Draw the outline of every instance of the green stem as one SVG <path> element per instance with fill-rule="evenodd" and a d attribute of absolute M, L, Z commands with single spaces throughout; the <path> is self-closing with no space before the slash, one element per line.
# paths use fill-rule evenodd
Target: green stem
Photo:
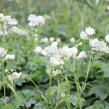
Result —
<path fill-rule="evenodd" d="M 91 64 L 92 55 L 90 55 L 90 57 L 87 70 L 85 81 L 82 87 L 83 92 L 84 91 L 86 86 L 86 82 L 87 82 L 90 70 Z"/>
<path fill-rule="evenodd" d="M 78 97 L 79 108 L 82 109 L 81 97 L 81 93 L 80 88 L 81 87 L 77 76 L 75 75 L 76 73 L 76 61 L 74 57 L 74 67 L 73 68 L 74 78 L 76 85 L 76 86 Z"/>
<path fill-rule="evenodd" d="M 34 85 L 38 90 L 40 93 L 45 102 L 48 103 L 48 102 L 43 93 L 39 88 L 34 82 L 33 80 L 29 79 Z"/>

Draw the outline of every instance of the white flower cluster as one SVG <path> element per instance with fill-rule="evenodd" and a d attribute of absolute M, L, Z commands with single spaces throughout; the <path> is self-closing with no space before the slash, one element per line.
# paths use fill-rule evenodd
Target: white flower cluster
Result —
<path fill-rule="evenodd" d="M 7 35 L 8 33 L 8 28 L 11 27 L 16 26 L 18 23 L 18 21 L 10 16 L 5 16 L 4 14 L 0 13 L 0 24 L 1 22 L 0 29 L 0 36 Z"/>
<path fill-rule="evenodd" d="M 4 60 L 14 60 L 15 59 L 15 55 L 13 54 L 7 54 L 7 50 L 1 47 L 0 48 L 0 56 L 3 57 Z"/>
<path fill-rule="evenodd" d="M 80 33 L 80 38 L 84 40 L 89 40 L 89 44 L 92 47 L 92 50 L 95 50 L 95 51 L 100 51 L 105 53 L 109 53 L 109 47 L 107 46 L 107 43 L 109 43 L 109 35 L 107 35 L 105 36 L 105 41 L 102 39 L 95 38 L 94 39 L 88 36 L 91 36 L 95 34 L 95 30 L 91 27 L 86 28 L 85 31 L 83 31 Z M 106 42 L 108 42 L 106 43 Z M 82 54 L 84 54 L 82 53 Z"/>
<path fill-rule="evenodd" d="M 92 40 L 91 39 L 89 43 L 93 50 L 100 51 L 105 53 L 109 53 L 109 48 L 106 43 L 102 40 L 100 40 L 96 38 Z"/>
<path fill-rule="evenodd" d="M 11 81 L 13 81 L 13 80 L 21 78 L 22 74 L 22 72 L 18 73 L 19 72 L 13 72 L 12 74 L 8 75 L 8 79 Z"/>
<path fill-rule="evenodd" d="M 11 29 L 11 31 L 19 35 L 27 35 L 27 31 L 23 29 L 21 29 L 15 26 L 14 25 Z"/>
<path fill-rule="evenodd" d="M 54 66 L 60 66 L 64 64 L 64 60 L 67 60 L 71 58 L 71 57 L 80 59 L 88 57 L 87 56 L 85 52 L 85 51 L 80 52 L 79 56 L 77 56 L 78 50 L 78 48 L 74 46 L 75 47 L 71 47 L 71 48 L 66 45 L 60 48 L 59 46 L 58 48 L 58 43 L 56 42 L 52 42 L 52 44 L 50 46 L 46 47 L 43 49 L 39 46 L 36 47 L 34 51 L 35 53 L 45 55 L 43 56 L 48 56 L 49 58 L 49 63 Z"/>
<path fill-rule="evenodd" d="M 29 26 L 33 27 L 37 26 L 46 24 L 45 23 L 45 18 L 42 16 L 37 16 L 34 14 L 30 14 L 27 19 L 28 23 Z"/>
<path fill-rule="evenodd" d="M 86 31 L 82 30 L 84 31 L 81 31 L 80 36 L 81 39 L 85 40 L 89 39 L 89 37 L 95 34 L 95 30 L 91 27 L 88 27 L 84 30 Z"/>
<path fill-rule="evenodd" d="M 9 25 L 13 25 L 11 26 L 16 25 L 18 24 L 18 21 L 10 16 L 5 16 L 4 14 L 0 13 L 0 21 L 2 21 L 7 24 Z"/>

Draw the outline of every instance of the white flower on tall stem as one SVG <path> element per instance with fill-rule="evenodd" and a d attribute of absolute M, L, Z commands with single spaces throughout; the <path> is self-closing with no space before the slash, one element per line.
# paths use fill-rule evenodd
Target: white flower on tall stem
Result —
<path fill-rule="evenodd" d="M 102 41 L 96 38 L 92 40 L 91 39 L 89 43 L 93 50 L 105 52 L 103 53 L 109 53 L 109 48 L 103 40 Z"/>

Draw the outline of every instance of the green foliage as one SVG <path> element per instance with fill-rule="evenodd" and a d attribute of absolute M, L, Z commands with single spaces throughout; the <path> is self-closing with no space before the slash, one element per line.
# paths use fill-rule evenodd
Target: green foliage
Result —
<path fill-rule="evenodd" d="M 77 60 L 75 64 L 73 58 L 71 58 L 71 61 L 65 60 L 64 68 L 60 67 L 52 67 L 49 64 L 48 58 L 41 55 L 37 55 L 34 52 L 35 46 L 39 45 L 43 48 L 51 44 L 49 43 L 43 43 L 34 39 L 34 34 L 38 33 L 38 38 L 40 39 L 44 37 L 50 38 L 51 37 L 56 38 L 54 39 L 60 38 L 62 42 L 59 46 L 67 45 L 72 46 L 73 44 L 68 40 L 73 37 L 79 42 L 82 41 L 79 36 L 81 30 L 88 26 L 93 26 L 96 30 L 96 38 L 104 38 L 105 35 L 109 33 L 109 8 L 107 11 L 107 7 L 109 4 L 109 0 L 0 0 L 0 13 L 5 13 L 3 14 L 10 15 L 18 19 L 19 23 L 18 27 L 21 29 L 24 29 L 30 33 L 27 35 L 19 35 L 11 32 L 10 34 L 6 36 L 6 41 L 3 40 L 2 36 L 0 36 L 0 47 L 6 48 L 9 54 L 15 54 L 16 57 L 15 60 L 8 60 L 6 61 L 0 58 L 0 109 L 109 109 L 109 56 L 107 53 L 106 55 L 98 53 L 98 52 L 92 55 L 91 63 L 89 71 L 88 70 L 90 57 L 86 57 L 88 58 L 83 60 Z M 27 15 L 34 13 L 37 15 L 43 15 L 47 17 L 46 24 L 42 27 L 38 27 L 32 30 L 31 28 L 27 26 Z M 21 72 L 24 74 L 21 78 L 14 80 L 10 81 L 8 76 L 14 73 L 12 72 Z M 87 51 L 88 54 L 90 54 L 90 48 L 87 43 L 87 41 L 83 41 L 83 45 L 78 47 L 81 50 Z M 52 70 L 56 70 L 62 73 L 62 75 L 55 76 L 51 75 Z M 0 31 L 1 29 L 1 21 L 0 23 Z M 86 77 L 88 72 L 88 78 Z"/>

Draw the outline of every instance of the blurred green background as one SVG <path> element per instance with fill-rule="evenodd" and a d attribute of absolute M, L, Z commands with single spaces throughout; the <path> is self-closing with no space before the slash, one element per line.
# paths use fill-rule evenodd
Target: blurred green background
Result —
<path fill-rule="evenodd" d="M 109 3 L 109 0 L 0 0 L 0 11 L 1 13 L 5 13 L 7 15 L 11 15 L 19 20 L 19 23 L 25 25 L 26 23 L 26 19 L 29 14 L 34 13 L 37 15 L 46 15 L 51 16 L 51 19 L 49 21 L 50 23 L 47 27 L 45 31 L 47 32 L 47 36 L 52 35 L 50 36 L 58 37 L 58 36 L 62 38 L 67 40 L 68 37 L 78 37 L 79 39 L 79 33 L 81 30 L 82 29 L 88 26 L 92 26 L 93 27 L 97 30 L 98 34 L 97 33 L 98 37 L 102 37 L 109 32 L 109 11 L 108 7 Z"/>

